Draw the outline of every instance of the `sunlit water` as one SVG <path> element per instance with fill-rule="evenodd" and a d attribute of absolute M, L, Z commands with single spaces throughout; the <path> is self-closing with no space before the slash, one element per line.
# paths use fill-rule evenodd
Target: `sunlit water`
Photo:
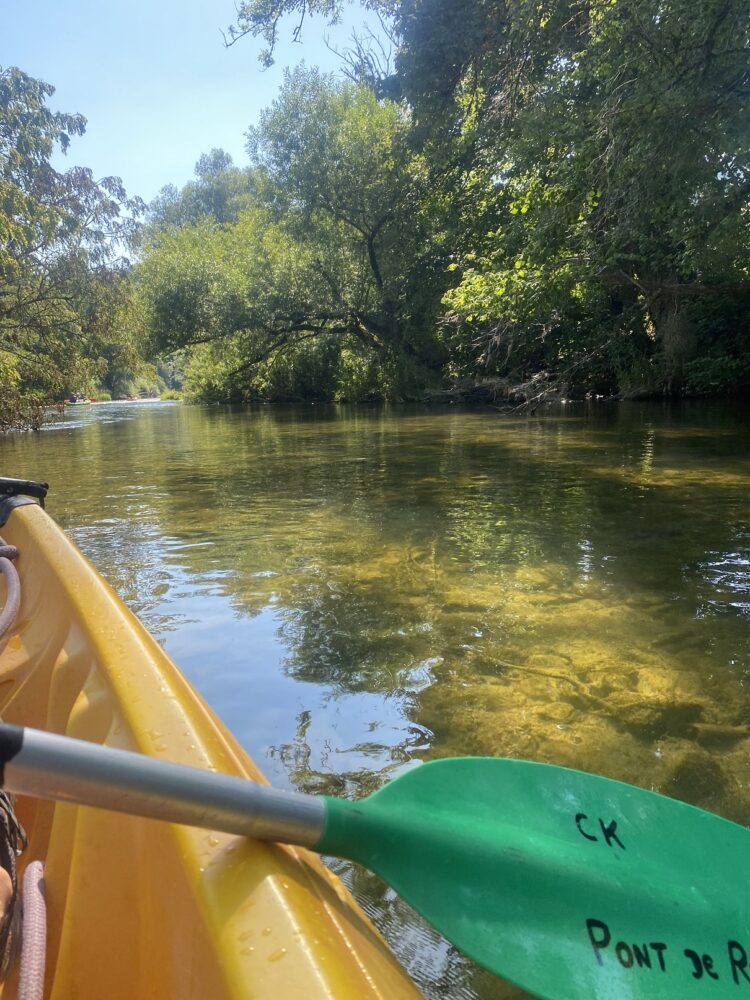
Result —
<path fill-rule="evenodd" d="M 536 416 L 406 410 L 236 410 L 164 404 L 116 404 L 79 410 L 37 435 L 19 434 L 0 443 L 5 474 L 50 481 L 49 510 L 121 593 L 276 784 L 358 797 L 417 761 L 449 755 L 480 754 L 515 756 L 572 766 L 645 785 L 750 824 L 750 454 L 747 415 L 729 406 L 612 406 Z M 506 998 L 519 994 L 458 956 L 373 877 L 344 867 L 343 873 L 429 998 Z"/>

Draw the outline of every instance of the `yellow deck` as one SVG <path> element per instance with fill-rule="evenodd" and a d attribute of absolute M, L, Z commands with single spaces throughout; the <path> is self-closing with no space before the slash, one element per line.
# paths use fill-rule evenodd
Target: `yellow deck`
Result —
<path fill-rule="evenodd" d="M 48 909 L 47 997 L 63 1000 L 272 998 L 278 1000 L 333 998 L 418 998 L 415 988 L 366 917 L 319 859 L 305 851 L 80 807 L 20 799 L 18 813 L 31 838 L 22 861 L 45 860 Z M 28 505 L 14 510 L 0 532 L 6 541 L 19 547 L 22 600 L 20 615 L 0 654 L 0 714 L 5 720 L 261 781 L 263 776 L 162 650 L 59 528 L 38 506 Z M 15 994 L 12 979 L 3 996 Z"/>

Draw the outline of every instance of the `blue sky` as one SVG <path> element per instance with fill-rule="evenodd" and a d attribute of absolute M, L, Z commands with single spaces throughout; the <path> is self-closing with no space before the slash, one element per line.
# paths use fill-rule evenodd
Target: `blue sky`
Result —
<path fill-rule="evenodd" d="M 246 164 L 244 132 L 257 121 L 259 111 L 271 102 L 281 82 L 283 68 L 303 61 L 330 71 L 338 71 L 341 61 L 325 47 L 324 34 L 340 49 L 351 36 L 352 28 L 362 24 L 364 15 L 355 3 L 346 23 L 329 30 L 320 19 L 307 22 L 302 44 L 291 43 L 291 28 L 284 32 L 273 68 L 263 71 L 257 59 L 262 43 L 249 37 L 225 49 L 220 32 L 234 19 L 233 0 L 0 0 L 0 67 L 15 65 L 55 86 L 56 92 L 50 103 L 55 110 L 82 113 L 88 120 L 86 136 L 74 140 L 67 156 L 55 164 L 62 167 L 76 163 L 93 168 L 95 176 L 120 175 L 129 193 L 150 200 L 165 183 L 184 184 L 192 175 L 198 155 L 219 146 L 231 153 L 238 165 Z"/>

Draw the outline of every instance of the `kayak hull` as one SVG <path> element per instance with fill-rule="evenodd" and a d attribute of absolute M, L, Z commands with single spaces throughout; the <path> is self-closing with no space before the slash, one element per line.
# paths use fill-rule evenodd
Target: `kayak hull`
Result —
<path fill-rule="evenodd" d="M 35 859 L 44 861 L 48 915 L 46 995 L 52 998 L 245 998 L 416 998 L 419 994 L 384 942 L 338 881 L 315 856 L 303 850 L 82 807 L 21 799 L 17 810 L 31 840 L 18 868 Z M 1 531 L 5 541 L 18 547 L 22 595 L 21 610 L 0 654 L 0 714 L 3 720 L 263 782 L 259 770 L 158 645 L 73 544 L 39 506 L 29 504 L 13 510 Z M 12 995 L 13 981 L 3 995 Z"/>

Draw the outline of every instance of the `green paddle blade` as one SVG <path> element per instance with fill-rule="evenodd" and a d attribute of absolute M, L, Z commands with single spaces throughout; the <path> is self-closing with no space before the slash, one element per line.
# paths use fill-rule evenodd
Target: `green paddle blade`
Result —
<path fill-rule="evenodd" d="M 376 872 L 463 952 L 502 977 L 547 1000 L 609 1000 L 750 997 L 750 882 L 745 870 L 750 860 L 750 831 L 695 808 L 625 784 L 563 768 L 520 761 L 470 758 L 432 762 L 410 771 L 358 803 L 327 799 L 327 823 L 316 850 L 354 860 Z"/>

